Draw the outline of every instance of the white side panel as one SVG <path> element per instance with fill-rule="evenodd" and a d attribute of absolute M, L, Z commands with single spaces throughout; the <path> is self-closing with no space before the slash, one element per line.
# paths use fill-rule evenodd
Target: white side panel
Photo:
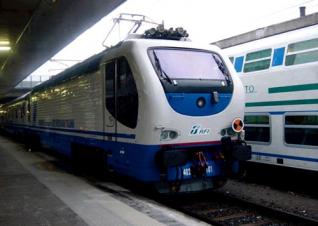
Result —
<path fill-rule="evenodd" d="M 103 131 L 103 97 L 103 89 L 101 73 L 97 72 L 95 73 L 77 77 L 60 85 L 55 86 L 43 91 L 35 93 L 32 97 L 32 103 L 33 109 L 35 101 L 37 103 L 36 124 L 38 126 L 54 126 L 54 120 L 74 120 L 74 127 L 70 126 L 63 126 L 66 127 L 84 130 L 97 131 Z"/>

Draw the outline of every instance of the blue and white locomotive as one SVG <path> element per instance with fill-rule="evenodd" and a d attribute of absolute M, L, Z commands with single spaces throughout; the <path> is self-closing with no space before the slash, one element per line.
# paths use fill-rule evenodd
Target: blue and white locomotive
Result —
<path fill-rule="evenodd" d="M 198 45 L 188 41 L 173 40 L 155 39 L 149 33 L 141 38 L 128 38 L 115 46 L 78 64 L 36 87 L 28 94 L 2 107 L 1 112 L 2 126 L 13 132 L 22 134 L 33 144 L 37 143 L 71 157 L 80 156 L 97 155 L 107 167 L 120 174 L 125 175 L 146 183 L 154 184 L 160 193 L 198 191 L 222 186 L 231 172 L 236 170 L 239 161 L 250 159 L 251 151 L 242 139 L 244 107 L 244 89 L 230 61 L 221 52 L 219 48 L 209 45 Z"/>

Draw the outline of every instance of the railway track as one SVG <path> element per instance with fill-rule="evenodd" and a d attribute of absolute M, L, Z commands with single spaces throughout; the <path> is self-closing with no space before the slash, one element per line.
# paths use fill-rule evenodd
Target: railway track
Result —
<path fill-rule="evenodd" d="M 282 210 L 251 202 L 229 195 L 212 191 L 201 194 L 194 194 L 172 195 L 166 196 L 156 195 L 140 184 L 132 183 L 128 183 L 128 185 L 120 180 L 110 180 L 120 187 L 124 186 L 124 190 L 112 188 L 95 177 L 85 176 L 83 177 L 95 186 L 101 189 L 111 193 L 122 201 L 139 211 L 147 213 L 151 212 L 151 215 L 158 215 L 155 210 L 149 210 L 149 206 L 145 206 L 138 200 L 143 199 L 149 199 L 168 207 L 172 208 L 183 213 L 205 222 L 214 226 L 292 226 L 309 226 L 318 225 L 318 219 L 314 219 L 309 217 L 299 215 Z"/>
<path fill-rule="evenodd" d="M 183 213 L 205 222 L 214 226 L 285 226 L 309 226 L 318 225 L 318 219 L 314 219 L 291 213 L 278 209 L 272 208 L 243 200 L 223 194 L 212 192 L 206 193 L 205 195 L 199 194 L 195 194 L 175 196 L 159 196 L 152 194 L 154 193 L 149 194 L 144 190 L 139 192 L 133 189 L 128 188 L 128 190 L 123 191 L 109 187 L 103 183 L 98 183 L 94 185 L 121 198 L 121 199 L 140 211 L 151 212 L 155 215 L 157 215 L 154 210 L 149 210 L 147 206 L 141 207 L 139 200 L 141 196 L 144 199 L 149 199 L 168 207 L 172 208 Z"/>
<path fill-rule="evenodd" d="M 188 199 L 183 198 L 178 200 L 167 201 L 166 204 L 185 213 L 215 226 L 238 226 L 242 225 L 247 226 L 283 226 L 302 225 L 300 226 L 309 225 L 318 225 L 318 220 L 309 218 L 284 211 L 253 203 L 233 197 L 213 192 L 205 197 L 198 196 Z"/>

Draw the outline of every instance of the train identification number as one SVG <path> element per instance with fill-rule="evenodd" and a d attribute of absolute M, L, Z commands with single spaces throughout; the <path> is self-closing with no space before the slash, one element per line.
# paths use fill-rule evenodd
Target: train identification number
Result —
<path fill-rule="evenodd" d="M 183 171 L 183 175 L 186 176 L 191 176 L 191 169 L 189 168 L 184 168 Z M 212 170 L 213 171 L 212 165 L 208 165 L 206 169 L 206 174 L 212 174 Z"/>
<path fill-rule="evenodd" d="M 183 175 L 186 176 L 191 176 L 191 169 L 189 168 L 184 168 L 183 171 Z"/>
<path fill-rule="evenodd" d="M 212 174 L 212 165 L 208 165 L 207 169 L 206 170 L 206 174 Z"/>

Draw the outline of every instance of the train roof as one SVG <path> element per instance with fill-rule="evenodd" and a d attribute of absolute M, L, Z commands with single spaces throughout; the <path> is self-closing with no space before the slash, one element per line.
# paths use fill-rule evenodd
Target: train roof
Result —
<path fill-rule="evenodd" d="M 78 76 L 79 73 L 87 73 L 95 71 L 99 68 L 99 64 L 102 58 L 104 53 L 107 50 L 105 50 L 71 67 L 58 74 L 52 78 L 40 84 L 33 88 L 32 92 L 39 91 L 48 87 L 53 86 L 60 83 L 61 82 L 72 78 Z"/>
<path fill-rule="evenodd" d="M 276 35 L 292 31 L 311 26 L 316 25 L 318 24 L 318 13 L 314 13 L 309 15 L 291 20 L 284 22 L 261 28 L 248 32 L 235 36 L 225 39 L 212 43 L 211 44 L 218 46 L 223 49 L 254 41 Z"/>
<path fill-rule="evenodd" d="M 111 50 L 119 47 L 129 43 L 134 43 L 140 46 L 142 45 L 146 47 L 155 46 L 179 47 L 190 48 L 196 48 L 200 49 L 204 48 L 208 48 L 211 50 L 215 51 L 220 48 L 214 46 L 197 44 L 191 42 L 186 40 L 179 40 L 181 41 L 175 40 L 155 39 L 142 38 L 134 35 L 129 37 L 123 41 L 112 47 L 107 49 L 69 68 L 58 74 L 52 78 L 34 87 L 31 92 L 39 91 L 59 84 L 64 81 L 69 80 L 81 74 L 93 72 L 98 70 L 101 61 L 106 53 Z"/>

